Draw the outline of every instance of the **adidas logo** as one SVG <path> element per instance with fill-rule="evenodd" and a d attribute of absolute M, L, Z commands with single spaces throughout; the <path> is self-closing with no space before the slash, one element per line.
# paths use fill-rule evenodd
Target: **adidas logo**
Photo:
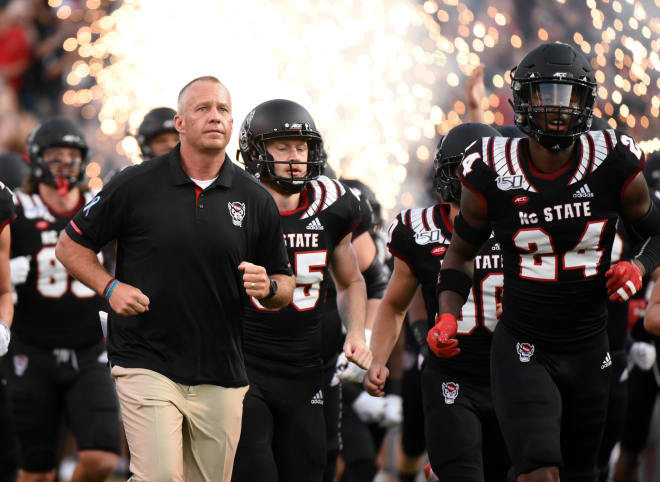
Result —
<path fill-rule="evenodd" d="M 594 197 L 594 195 L 587 184 L 585 184 L 573 194 L 574 199 L 575 198 L 590 198 Z"/>
<path fill-rule="evenodd" d="M 324 404 L 322 390 L 319 390 L 314 396 L 311 400 L 311 404 L 317 404 L 322 405 Z"/>
<path fill-rule="evenodd" d="M 324 230 L 323 226 L 320 222 L 318 218 L 316 218 L 310 222 L 306 227 L 307 230 Z"/>
<path fill-rule="evenodd" d="M 607 351 L 606 356 L 602 364 L 601 365 L 601 370 L 606 368 L 612 365 L 612 362 L 611 357 L 609 351 L 608 353 Z"/>

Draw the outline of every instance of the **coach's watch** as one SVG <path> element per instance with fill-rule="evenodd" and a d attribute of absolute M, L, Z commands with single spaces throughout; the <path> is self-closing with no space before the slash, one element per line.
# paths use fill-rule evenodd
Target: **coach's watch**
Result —
<path fill-rule="evenodd" d="M 262 300 L 266 300 L 270 299 L 276 295 L 278 287 L 277 283 L 274 279 L 270 279 L 270 284 L 269 293 L 266 297 L 262 298 Z"/>

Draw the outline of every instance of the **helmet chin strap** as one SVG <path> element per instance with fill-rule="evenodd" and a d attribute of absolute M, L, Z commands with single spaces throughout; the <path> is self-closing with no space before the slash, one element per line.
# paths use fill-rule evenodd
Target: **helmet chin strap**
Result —
<path fill-rule="evenodd" d="M 55 182 L 58 195 L 62 197 L 66 196 L 70 190 L 70 185 L 69 178 L 64 176 L 58 176 L 55 178 Z"/>

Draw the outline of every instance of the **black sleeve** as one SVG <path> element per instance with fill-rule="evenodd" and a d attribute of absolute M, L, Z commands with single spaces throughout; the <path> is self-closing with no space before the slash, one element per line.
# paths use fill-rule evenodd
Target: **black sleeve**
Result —
<path fill-rule="evenodd" d="M 265 199 L 263 203 L 259 220 L 259 238 L 256 243 L 255 256 L 255 264 L 264 267 L 269 275 L 274 274 L 279 274 L 292 275 L 292 271 L 284 241 L 280 215 L 274 200 L 269 194 Z"/>
<path fill-rule="evenodd" d="M 410 240 L 413 236 L 412 230 L 403 222 L 403 217 L 406 211 L 403 211 L 397 215 L 388 228 L 388 238 L 387 247 L 391 254 L 405 262 L 412 268 L 412 261 L 409 256 L 410 244 Z"/>
<path fill-rule="evenodd" d="M 134 168 L 127 168 L 111 179 L 108 184 L 79 211 L 66 226 L 66 233 L 76 242 L 98 253 L 109 241 L 117 238 L 122 228 L 123 221 L 126 207 L 130 205 L 128 183 L 127 181 L 132 177 Z"/>
<path fill-rule="evenodd" d="M 457 169 L 457 174 L 463 185 L 476 192 L 486 194 L 493 184 L 493 180 L 496 176 L 495 172 L 488 164 L 487 152 L 482 145 L 488 141 L 484 140 L 475 142 L 468 147 L 465 152 L 461 163 Z"/>
<path fill-rule="evenodd" d="M 347 186 L 342 184 L 346 191 L 340 200 L 342 203 L 347 205 L 347 209 L 342 209 L 343 217 L 345 217 L 345 227 L 341 236 L 337 241 L 340 241 L 349 233 L 353 232 L 352 239 L 359 235 L 354 233 L 359 229 L 361 229 L 361 225 L 365 222 L 363 207 L 363 196 L 358 197 L 352 189 Z M 369 217 L 367 229 L 371 228 L 371 222 Z M 365 215 L 370 216 L 371 210 Z"/>
<path fill-rule="evenodd" d="M 365 196 L 359 196 L 360 201 L 359 206 L 361 216 L 357 228 L 354 230 L 352 235 L 353 239 L 368 231 L 372 228 L 373 224 L 373 209 L 368 201 Z"/>
<path fill-rule="evenodd" d="M 17 214 L 16 206 L 13 201 L 13 193 L 5 186 L 0 182 L 1 189 L 0 190 L 0 231 L 9 223 L 15 219 Z"/>

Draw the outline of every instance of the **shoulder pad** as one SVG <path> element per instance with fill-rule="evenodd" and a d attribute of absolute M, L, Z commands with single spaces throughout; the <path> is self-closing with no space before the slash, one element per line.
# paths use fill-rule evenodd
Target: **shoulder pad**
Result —
<path fill-rule="evenodd" d="M 315 216 L 320 212 L 326 209 L 347 193 L 347 189 L 339 181 L 323 176 L 318 178 L 307 183 L 307 188 L 311 191 L 310 194 L 313 199 L 313 201 L 301 217 L 303 219 Z M 356 202 L 358 201 L 356 197 Z"/>
<path fill-rule="evenodd" d="M 578 166 L 573 177 L 569 182 L 569 185 L 580 181 L 588 174 L 596 170 L 610 154 L 616 146 L 618 141 L 615 131 L 609 129 L 600 131 L 590 131 L 583 134 L 579 137 L 580 149 L 580 157 L 578 161 Z"/>

